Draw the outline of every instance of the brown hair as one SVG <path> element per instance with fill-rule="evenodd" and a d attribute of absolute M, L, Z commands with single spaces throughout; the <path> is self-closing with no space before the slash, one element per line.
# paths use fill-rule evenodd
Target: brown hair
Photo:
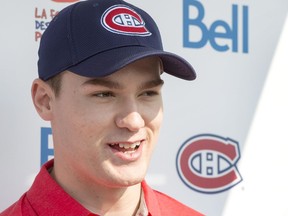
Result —
<path fill-rule="evenodd" d="M 59 96 L 61 88 L 62 78 L 62 74 L 64 73 L 60 73 L 56 75 L 47 80 L 46 82 L 51 88 L 55 94 L 56 97 Z"/>

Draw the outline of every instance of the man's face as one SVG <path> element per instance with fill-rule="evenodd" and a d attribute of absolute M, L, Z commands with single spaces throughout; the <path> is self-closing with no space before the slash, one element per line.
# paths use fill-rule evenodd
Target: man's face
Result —
<path fill-rule="evenodd" d="M 99 185 L 105 185 L 109 187 L 120 187 L 132 185 L 140 182 L 145 176 L 150 160 L 152 152 L 157 141 L 163 113 L 161 90 L 163 82 L 160 78 L 162 70 L 160 60 L 155 57 L 137 61 L 129 65 L 117 72 L 104 78 L 90 78 L 79 76 L 70 72 L 64 72 L 62 79 L 62 84 L 60 94 L 51 103 L 52 116 L 51 121 L 53 134 L 55 153 L 55 171 L 68 178 L 77 179 L 82 182 L 88 182 Z"/>

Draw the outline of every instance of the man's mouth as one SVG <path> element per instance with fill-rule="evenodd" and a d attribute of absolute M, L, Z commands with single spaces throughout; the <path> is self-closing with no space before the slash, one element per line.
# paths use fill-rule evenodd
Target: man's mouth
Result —
<path fill-rule="evenodd" d="M 136 151 L 139 147 L 141 145 L 141 141 L 136 141 L 138 142 L 130 143 L 113 143 L 109 144 L 110 147 L 118 151 L 120 151 L 124 153 L 132 153 Z"/>

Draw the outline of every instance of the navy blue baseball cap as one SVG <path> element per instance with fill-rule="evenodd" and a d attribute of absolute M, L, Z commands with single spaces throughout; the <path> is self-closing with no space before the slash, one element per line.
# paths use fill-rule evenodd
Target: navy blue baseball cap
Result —
<path fill-rule="evenodd" d="M 89 0 L 78 2 L 67 7 L 58 13 L 50 23 L 42 36 L 38 53 L 39 57 L 38 64 L 39 79 L 46 80 L 64 71 L 68 70 L 79 75 L 89 77 L 101 77 L 109 75 L 119 70 L 129 64 L 140 59 L 151 56 L 157 56 L 162 60 L 164 72 L 186 80 L 192 80 L 196 78 L 196 74 L 192 66 L 184 59 L 176 54 L 164 51 L 163 48 L 160 33 L 156 24 L 152 17 L 144 11 L 122 0 Z"/>

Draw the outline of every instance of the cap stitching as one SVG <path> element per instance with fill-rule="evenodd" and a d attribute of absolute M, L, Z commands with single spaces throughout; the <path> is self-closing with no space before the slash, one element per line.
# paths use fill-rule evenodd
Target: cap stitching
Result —
<path fill-rule="evenodd" d="M 78 58 L 76 50 L 76 47 L 74 41 L 72 28 L 73 24 L 73 11 L 74 11 L 76 7 L 79 3 L 76 3 L 71 9 L 69 15 L 68 17 L 67 15 L 67 24 L 68 22 L 67 29 L 68 34 L 67 36 L 69 43 L 70 52 L 72 63 L 72 65 L 74 65 L 78 63 Z"/>

